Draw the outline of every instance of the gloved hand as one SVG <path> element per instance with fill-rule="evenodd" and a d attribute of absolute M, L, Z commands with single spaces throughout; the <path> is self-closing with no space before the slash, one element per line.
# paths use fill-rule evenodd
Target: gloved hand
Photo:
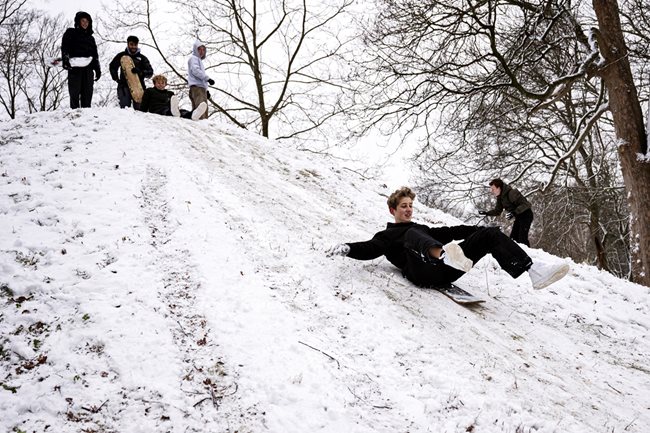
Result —
<path fill-rule="evenodd" d="M 137 67 L 133 67 L 135 68 L 132 68 L 131 72 L 134 74 L 140 74 L 141 70 Z"/>
<path fill-rule="evenodd" d="M 211 97 L 211 95 L 209 91 L 205 92 L 207 93 L 207 98 L 210 99 Z"/>
<path fill-rule="evenodd" d="M 487 215 L 487 211 L 483 210 L 479 210 L 478 213 L 480 215 Z"/>
<path fill-rule="evenodd" d="M 212 79 L 208 79 L 208 84 L 210 85 L 214 85 L 215 83 L 216 82 Z"/>
<path fill-rule="evenodd" d="M 326 257 L 331 257 L 335 255 L 343 256 L 347 256 L 350 250 L 350 246 L 344 243 L 342 244 L 338 244 L 334 246 L 330 247 L 325 250 L 325 253 Z"/>
<path fill-rule="evenodd" d="M 97 81 L 99 80 L 101 76 L 101 72 L 100 70 L 96 70 L 95 73 L 95 80 L 93 81 Z"/>
<path fill-rule="evenodd" d="M 71 68 L 69 57 L 67 55 L 62 58 L 62 65 L 63 69 L 68 70 L 72 69 Z"/>
<path fill-rule="evenodd" d="M 507 212 L 505 216 L 509 221 L 511 219 L 514 218 L 515 214 L 512 212 Z"/>

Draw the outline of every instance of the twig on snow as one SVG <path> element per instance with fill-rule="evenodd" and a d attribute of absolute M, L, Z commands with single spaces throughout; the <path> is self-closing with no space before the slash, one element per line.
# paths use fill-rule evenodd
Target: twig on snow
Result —
<path fill-rule="evenodd" d="M 622 394 L 622 392 L 618 390 L 611 385 L 607 382 L 605 382 L 608 386 L 619 394 Z"/>
<path fill-rule="evenodd" d="M 634 424 L 637 419 L 638 418 L 634 418 L 624 429 L 624 431 L 628 431 L 630 427 Z"/>
<path fill-rule="evenodd" d="M 92 413 L 98 413 L 102 408 L 109 400 L 105 400 L 99 407 L 94 406 L 88 407 L 82 406 L 81 408 Z"/>
<path fill-rule="evenodd" d="M 194 408 L 195 406 L 195 408 L 206 400 L 210 399 L 211 397 L 209 396 L 207 397 L 206 397 L 200 400 L 193 405 Z"/>
<path fill-rule="evenodd" d="M 177 319 L 177 324 L 178 324 L 181 331 L 186 337 L 191 337 L 191 335 L 187 333 L 181 323 Z"/>
<path fill-rule="evenodd" d="M 330 355 L 325 352 L 310 345 L 301 341 L 298 341 L 299 343 L 304 345 L 310 348 L 323 354 L 331 359 L 337 363 L 337 368 L 340 369 L 340 365 L 339 361 Z"/>
<path fill-rule="evenodd" d="M 347 388 L 354 397 L 359 400 L 367 404 L 376 409 L 391 409 L 391 407 L 387 405 L 374 405 L 368 402 L 367 400 L 360 397 L 348 386 L 347 387 Z"/>
<path fill-rule="evenodd" d="M 234 384 L 235 390 L 228 394 L 224 394 L 218 395 L 215 393 L 215 389 L 213 386 L 209 386 L 209 390 L 210 394 L 208 397 L 205 397 L 194 404 L 193 407 L 196 407 L 202 403 L 207 400 L 212 400 L 215 409 L 219 409 L 219 400 L 223 399 L 224 397 L 228 397 L 234 395 L 238 390 L 238 384 L 236 383 Z M 223 389 L 224 392 L 229 387 Z"/>

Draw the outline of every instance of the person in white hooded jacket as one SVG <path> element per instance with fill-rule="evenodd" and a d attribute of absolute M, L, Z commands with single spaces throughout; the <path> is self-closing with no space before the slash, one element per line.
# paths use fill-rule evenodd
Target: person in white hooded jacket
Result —
<path fill-rule="evenodd" d="M 192 103 L 192 110 L 196 109 L 204 101 L 207 105 L 208 94 L 207 89 L 209 85 L 214 85 L 215 82 L 207 75 L 202 61 L 206 56 L 206 47 L 200 40 L 196 40 L 193 45 L 192 54 L 188 61 L 188 83 L 190 87 L 190 99 Z M 208 114 L 207 109 L 200 119 L 208 119 Z"/>

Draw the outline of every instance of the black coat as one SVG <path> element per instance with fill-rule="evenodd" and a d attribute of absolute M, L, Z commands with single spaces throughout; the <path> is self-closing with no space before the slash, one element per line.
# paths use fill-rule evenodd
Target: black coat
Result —
<path fill-rule="evenodd" d="M 141 54 L 139 49 L 135 54 L 130 54 L 128 47 L 125 50 L 117 54 L 110 63 L 109 68 L 110 73 L 113 80 L 118 82 L 120 86 L 127 86 L 126 78 L 123 73 L 121 66 L 121 58 L 126 55 L 131 57 L 136 68 L 141 69 L 138 75 L 143 89 L 145 89 L 144 79 L 153 77 L 153 69 L 147 57 Z M 118 75 L 118 70 L 119 72 L 119 78 Z"/>
<path fill-rule="evenodd" d="M 160 90 L 154 87 L 145 89 L 140 107 L 140 111 L 166 115 L 170 112 L 170 98 L 175 94 L 171 91 L 167 90 Z"/>
<path fill-rule="evenodd" d="M 75 57 L 92 57 L 92 60 L 88 67 L 93 69 L 97 75 L 101 75 L 101 70 L 98 57 L 97 45 L 93 36 L 92 21 L 90 15 L 84 12 L 78 12 L 75 17 L 75 27 L 67 29 L 63 35 L 61 47 L 62 58 L 67 59 Z M 88 27 L 84 30 L 80 25 L 80 20 L 84 18 L 88 19 L 89 23 Z"/>
<path fill-rule="evenodd" d="M 407 258 L 408 250 L 405 244 L 405 234 L 410 229 L 415 229 L 423 232 L 427 234 L 436 241 L 435 246 L 442 246 L 454 240 L 458 240 L 465 239 L 478 230 L 476 226 L 430 227 L 412 222 L 406 223 L 387 223 L 387 228 L 375 234 L 371 240 L 363 242 L 349 243 L 350 249 L 348 257 L 360 260 L 369 260 L 377 258 L 383 255 L 394 265 L 403 271 L 407 263 Z M 419 245 L 410 247 L 420 249 Z"/>

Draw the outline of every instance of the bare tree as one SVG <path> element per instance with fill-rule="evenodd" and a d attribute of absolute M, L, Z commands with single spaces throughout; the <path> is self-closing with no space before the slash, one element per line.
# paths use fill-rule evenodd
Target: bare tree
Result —
<path fill-rule="evenodd" d="M 28 0 L 0 0 L 0 26 L 2 25 L 15 14 L 20 10 L 21 10 L 27 1 Z"/>
<path fill-rule="evenodd" d="M 1 77 L 0 86 L 0 102 L 9 116 L 13 119 L 20 109 L 26 112 L 47 111 L 58 109 L 68 93 L 65 84 L 66 74 L 63 69 L 52 66 L 51 60 L 60 56 L 61 36 L 65 28 L 62 16 L 52 17 L 39 10 L 25 9 L 14 12 L 1 26 L 0 44 L 3 48 L 0 54 Z"/>
<path fill-rule="evenodd" d="M 1 27 L 0 42 L 0 103 L 11 119 L 15 118 L 20 104 L 19 98 L 31 71 L 31 67 L 28 54 L 32 48 L 29 33 L 30 26 L 37 16 L 36 12 L 18 10 L 5 19 Z"/>
<path fill-rule="evenodd" d="M 646 83 L 650 81 L 650 33 L 648 30 L 650 27 L 650 0 L 627 0 L 621 4 L 621 16 L 623 28 L 625 34 L 634 75 L 639 83 Z M 650 91 L 646 86 L 640 86 L 638 89 L 642 99 L 648 99 L 648 94 Z"/>
<path fill-rule="evenodd" d="M 35 49 L 28 51 L 32 72 L 28 79 L 23 82 L 21 89 L 27 101 L 29 111 L 50 111 L 59 108 L 65 97 L 65 83 L 66 75 L 63 69 L 51 66 L 51 59 L 60 56 L 60 43 L 64 28 L 62 16 L 52 17 L 45 15 L 40 15 L 32 25 L 30 33 L 33 33 L 31 45 Z"/>
<path fill-rule="evenodd" d="M 600 53 L 604 60 L 596 72 L 602 79 L 608 90 L 610 110 L 613 118 L 618 144 L 618 153 L 627 192 L 628 203 L 630 208 L 630 232 L 632 272 L 632 280 L 650 287 L 650 201 L 646 198 L 650 197 L 650 157 L 644 119 L 627 55 L 627 49 L 621 26 L 618 4 L 613 0 L 594 0 L 593 5 L 601 31 L 596 34 Z"/>
<path fill-rule="evenodd" d="M 630 278 L 629 217 L 623 188 L 616 188 L 596 190 L 575 186 L 571 187 L 553 187 L 542 193 L 536 193 L 531 197 L 536 206 L 535 227 L 537 246 L 563 257 L 568 256 L 579 262 L 590 263 L 623 278 Z M 594 238 L 594 227 L 597 223 L 599 230 Z"/>
<path fill-rule="evenodd" d="M 339 23 L 353 1 L 341 0 L 333 7 L 326 2 L 308 2 L 304 0 L 215 0 L 206 3 L 193 0 L 187 3 L 197 23 L 197 30 L 216 50 L 216 63 L 209 67 L 221 78 L 215 88 L 220 101 L 219 110 L 239 125 L 246 127 L 254 124 L 264 137 L 270 136 L 270 120 L 284 114 L 285 123 L 293 126 L 288 133 L 280 134 L 280 137 L 292 136 L 321 126 L 327 119 L 339 112 L 338 104 L 330 102 L 326 92 L 321 91 L 322 87 L 343 87 L 343 79 L 329 68 L 345 46 L 347 39 Z"/>
<path fill-rule="evenodd" d="M 591 9 L 581 2 L 575 3 L 562 1 L 524 2 L 512 0 L 486 1 L 380 1 L 380 13 L 367 37 L 367 45 L 374 56 L 367 61 L 380 74 L 373 84 L 382 90 L 370 94 L 371 124 L 391 118 L 396 128 L 425 128 L 423 155 L 429 154 L 421 163 L 433 179 L 454 179 L 461 188 L 468 189 L 485 182 L 490 174 L 506 174 L 509 180 L 526 184 L 541 184 L 544 191 L 559 182 L 569 186 L 578 186 L 591 178 L 589 172 L 600 168 L 599 143 L 618 150 L 631 213 L 632 279 L 650 285 L 649 259 L 650 235 L 647 231 L 650 205 L 640 197 L 648 196 L 649 164 L 631 155 L 646 155 L 647 148 L 639 102 L 630 70 L 615 1 L 597 0 Z M 617 140 L 606 138 L 610 132 L 616 132 Z M 613 185 L 593 185 L 597 189 Z M 589 27 L 597 22 L 601 28 Z"/>

